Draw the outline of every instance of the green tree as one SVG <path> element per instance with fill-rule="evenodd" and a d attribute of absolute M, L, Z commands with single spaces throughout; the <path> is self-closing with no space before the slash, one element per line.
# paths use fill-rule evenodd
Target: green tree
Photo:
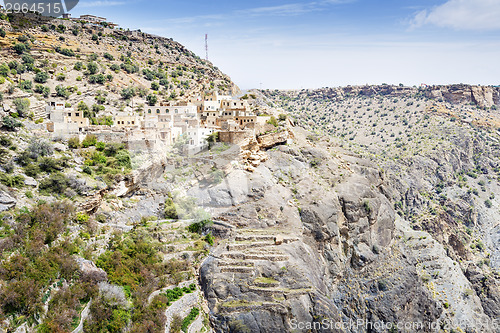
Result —
<path fill-rule="evenodd" d="M 10 71 L 10 69 L 8 65 L 6 64 L 1 64 L 0 67 L 0 76 L 7 77 L 9 75 Z"/>
<path fill-rule="evenodd" d="M 46 72 L 40 72 L 35 75 L 34 80 L 35 82 L 43 84 L 46 83 L 49 77 L 49 74 Z"/>
<path fill-rule="evenodd" d="M 30 103 L 29 99 L 25 98 L 18 98 L 13 101 L 16 108 L 17 112 L 20 117 L 26 117 L 30 107 Z"/>
<path fill-rule="evenodd" d="M 60 97 L 68 98 L 70 95 L 71 94 L 68 89 L 61 85 L 57 85 L 55 89 L 56 91 L 57 96 Z"/>
<path fill-rule="evenodd" d="M 7 129 L 9 131 L 15 131 L 16 129 L 17 128 L 22 126 L 22 124 L 20 122 L 13 118 L 9 116 L 7 116 L 2 119 L 3 127 Z"/>
<path fill-rule="evenodd" d="M 99 68 L 98 67 L 97 63 L 96 63 L 92 61 L 87 64 L 87 69 L 89 74 L 92 75 L 96 74 L 97 73 Z"/>
<path fill-rule="evenodd" d="M 26 52 L 27 48 L 25 44 L 23 43 L 16 43 L 13 47 L 14 50 L 19 54 L 24 54 L 22 53 Z"/>
<path fill-rule="evenodd" d="M 127 87 L 129 88 L 124 88 L 121 92 L 121 96 L 122 98 L 127 100 L 132 98 L 134 97 L 136 93 L 134 88 L 132 87 Z"/>
<path fill-rule="evenodd" d="M 157 102 L 157 96 L 155 95 L 151 95 L 151 94 L 146 97 L 146 100 L 149 106 L 154 106 Z"/>

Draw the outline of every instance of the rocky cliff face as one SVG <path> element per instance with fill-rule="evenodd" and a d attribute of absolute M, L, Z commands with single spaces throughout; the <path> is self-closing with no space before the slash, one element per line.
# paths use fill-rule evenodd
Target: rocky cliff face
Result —
<path fill-rule="evenodd" d="M 326 98 L 330 99 L 343 100 L 347 98 L 360 96 L 361 97 L 374 97 L 378 96 L 385 97 L 399 97 L 420 95 L 432 99 L 443 101 L 454 104 L 465 103 L 472 103 L 477 105 L 482 108 L 490 108 L 494 106 L 500 106 L 500 87 L 486 86 L 474 86 L 462 84 L 444 85 L 415 87 L 395 86 L 390 85 L 370 86 L 351 86 L 335 88 L 327 88 L 312 90 L 303 90 L 298 93 L 299 96 L 315 99 L 322 99 Z"/>
<path fill-rule="evenodd" d="M 423 332 L 439 331 L 439 324 L 468 331 L 494 332 L 488 325 L 498 312 L 494 305 L 497 299 L 495 281 L 487 288 L 489 297 L 471 291 L 479 287 L 466 276 L 475 274 L 464 270 L 449 254 L 448 246 L 434 239 L 440 236 L 413 227 L 407 217 L 398 215 L 394 207 L 395 193 L 410 192 L 369 161 L 343 153 L 326 141 L 311 142 L 306 139 L 310 134 L 297 128 L 293 132 L 295 139 L 293 144 L 272 149 L 267 152 L 270 158 L 249 175 L 235 171 L 228 174 L 227 191 L 239 199 L 238 204 L 228 208 L 218 217 L 233 227 L 220 232 L 223 239 L 202 266 L 200 280 L 211 309 L 214 328 L 219 332 L 267 332 L 304 331 L 327 332 L 383 332 L 379 325 L 421 323 Z M 480 273 L 474 280 L 483 281 Z"/>

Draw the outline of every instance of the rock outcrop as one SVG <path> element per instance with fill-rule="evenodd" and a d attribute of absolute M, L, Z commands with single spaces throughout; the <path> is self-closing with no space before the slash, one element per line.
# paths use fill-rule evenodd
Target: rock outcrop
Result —
<path fill-rule="evenodd" d="M 12 196 L 5 192 L 0 190 L 0 212 L 5 211 L 15 206 L 17 202 Z"/>
<path fill-rule="evenodd" d="M 369 328 L 382 324 L 421 323 L 422 327 L 417 331 L 434 332 L 440 324 L 468 331 L 494 332 L 489 325 L 484 325 L 494 319 L 496 314 L 494 284 L 487 287 L 492 296 L 481 299 L 475 294 L 464 298 L 465 289 L 479 288 L 480 277 L 471 282 L 459 266 L 447 254 L 443 245 L 426 232 L 412 230 L 408 221 L 396 214 L 393 195 L 400 191 L 395 183 L 369 161 L 335 152 L 326 142 L 311 146 L 306 139 L 309 134 L 296 128 L 296 140 L 293 144 L 280 146 L 267 153 L 269 157 L 244 182 L 247 195 L 240 198 L 237 205 L 231 205 L 218 217 L 235 227 L 222 234 L 224 238 L 203 264 L 200 273 L 200 281 L 211 310 L 214 328 L 218 332 L 277 332 L 300 331 L 329 332 L 381 332 L 385 330 Z M 418 208 L 419 194 L 408 192 L 408 199 Z"/>

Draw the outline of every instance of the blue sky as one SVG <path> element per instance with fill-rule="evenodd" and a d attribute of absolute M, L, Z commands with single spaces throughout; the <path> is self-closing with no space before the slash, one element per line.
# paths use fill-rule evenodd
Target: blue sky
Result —
<path fill-rule="evenodd" d="M 126 28 L 137 29 L 177 40 L 200 56 L 205 57 L 204 42 L 205 33 L 209 34 L 209 59 L 231 77 L 243 89 L 251 88 L 288 89 L 361 84 L 402 83 L 407 85 L 460 83 L 500 85 L 500 18 L 500 0 L 313 0 L 309 1 L 277 0 L 236 1 L 216 0 L 208 1 L 82 0 L 72 12 L 74 16 L 87 13 L 104 16 Z"/>

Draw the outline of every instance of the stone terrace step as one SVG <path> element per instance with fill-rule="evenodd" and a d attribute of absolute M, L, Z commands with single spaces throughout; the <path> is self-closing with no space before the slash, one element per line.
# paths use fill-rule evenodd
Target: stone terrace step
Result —
<path fill-rule="evenodd" d="M 223 258 L 234 259 L 244 260 L 245 258 L 245 254 L 240 252 L 226 252 L 219 255 Z"/>
<path fill-rule="evenodd" d="M 250 249 L 243 251 L 242 252 L 246 254 L 257 255 L 283 255 L 284 253 L 283 251 L 277 248 L 258 248 L 254 249 Z"/>
<path fill-rule="evenodd" d="M 272 312 L 286 314 L 287 310 L 285 306 L 279 303 L 275 302 L 257 302 L 254 304 L 248 304 L 242 303 L 241 305 L 235 304 L 229 301 L 222 304 L 218 311 L 225 312 L 232 312 L 230 313 L 239 312 L 249 312 L 261 310 L 267 310 Z"/>
<path fill-rule="evenodd" d="M 249 291 L 262 296 L 266 296 L 270 297 L 275 296 L 283 296 L 284 293 L 283 290 L 282 290 L 278 288 L 270 288 L 256 287 L 250 286 L 249 289 Z"/>
<path fill-rule="evenodd" d="M 274 240 L 276 236 L 272 235 L 239 235 L 235 237 L 235 241 L 270 241 L 274 242 Z"/>
<path fill-rule="evenodd" d="M 254 286 L 262 288 L 272 288 L 280 286 L 278 281 L 274 282 L 262 282 L 254 281 L 253 284 Z"/>
<path fill-rule="evenodd" d="M 254 266 L 254 262 L 250 261 L 219 261 L 218 264 L 219 267 L 228 266 L 239 266 L 248 267 L 252 267 Z"/>
<path fill-rule="evenodd" d="M 251 253 L 231 252 L 221 253 L 221 257 L 224 258 L 244 260 L 253 260 L 278 261 L 285 261 L 289 260 L 289 256 L 281 254 L 263 253 Z"/>
<path fill-rule="evenodd" d="M 278 261 L 288 261 L 289 257 L 285 255 L 261 254 L 246 254 L 245 257 L 246 260 L 261 260 L 277 262 Z"/>
<path fill-rule="evenodd" d="M 251 248 L 264 247 L 270 246 L 274 246 L 274 242 L 257 242 L 255 243 L 249 243 L 235 244 L 231 244 L 227 245 L 227 249 L 230 251 L 239 251 Z"/>
<path fill-rule="evenodd" d="M 221 273 L 235 273 L 250 274 L 254 272 L 254 268 L 253 267 L 233 266 L 225 266 L 220 268 Z"/>
<path fill-rule="evenodd" d="M 300 240 L 299 239 L 298 237 L 291 237 L 283 235 L 262 235 L 251 234 L 247 235 L 239 235 L 235 237 L 235 241 L 267 241 L 272 242 L 274 245 L 276 241 L 280 241 L 283 243 L 290 243 L 296 241 Z"/>

